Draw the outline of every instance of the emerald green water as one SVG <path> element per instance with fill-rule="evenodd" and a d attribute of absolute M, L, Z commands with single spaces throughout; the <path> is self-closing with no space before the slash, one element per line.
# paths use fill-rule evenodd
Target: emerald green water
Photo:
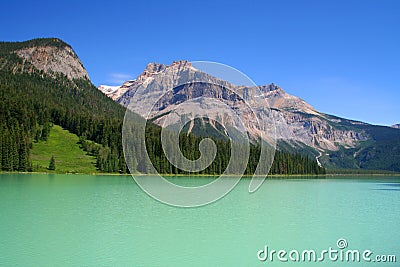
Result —
<path fill-rule="evenodd" d="M 224 198 L 204 207 L 188 209 L 171 207 L 154 200 L 142 192 L 131 177 L 105 176 L 17 174 L 0 174 L 0 266 L 348 266 L 398 266 L 400 259 L 400 177 L 385 177 L 371 178 L 349 177 L 338 179 L 269 179 L 253 194 L 248 194 L 249 179 L 242 179 L 236 188 Z M 370 250 L 376 254 L 397 255 L 397 263 L 360 262 L 351 264 L 332 261 L 295 263 L 291 261 L 284 263 L 277 260 L 260 262 L 256 253 L 267 245 L 271 249 L 297 250 L 301 251 L 307 249 L 322 250 L 332 247 L 337 249 L 336 242 L 339 238 L 346 238 L 349 249 Z M 179 183 L 194 184 L 194 178 L 179 177 Z M 203 183 L 211 178 L 197 177 Z"/>

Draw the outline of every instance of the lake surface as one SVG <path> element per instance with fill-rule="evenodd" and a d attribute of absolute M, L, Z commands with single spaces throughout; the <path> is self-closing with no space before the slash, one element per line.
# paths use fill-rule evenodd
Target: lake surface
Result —
<path fill-rule="evenodd" d="M 130 176 L 49 175 L 31 174 L 0 174 L 0 266 L 349 266 L 400 266 L 400 177 L 348 177 L 337 179 L 269 179 L 253 194 L 248 193 L 249 179 L 242 179 L 235 189 L 219 201 L 200 208 L 177 208 L 160 203 L 144 193 Z M 349 249 L 362 251 L 369 250 L 374 253 L 368 258 L 375 260 L 375 255 L 395 255 L 398 263 L 385 263 L 369 262 L 351 263 L 330 260 L 326 254 L 322 262 L 307 261 L 299 263 L 294 262 L 286 255 L 287 262 L 280 261 L 275 253 L 272 262 L 269 256 L 265 261 L 259 261 L 257 254 L 263 258 L 266 245 L 269 250 L 284 250 L 288 253 L 293 250 L 314 250 L 319 253 L 330 248 L 345 252 Z M 177 177 L 178 183 L 191 184 L 194 178 Z M 346 239 L 347 247 L 339 250 L 337 243 L 338 239 Z M 212 178 L 196 177 L 203 183 Z"/>

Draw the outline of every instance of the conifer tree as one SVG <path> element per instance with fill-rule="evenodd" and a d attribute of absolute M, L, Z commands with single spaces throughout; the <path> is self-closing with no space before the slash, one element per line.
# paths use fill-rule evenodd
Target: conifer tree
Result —
<path fill-rule="evenodd" d="M 52 156 L 49 163 L 48 169 L 51 170 L 55 170 L 56 168 L 55 164 L 55 160 L 54 156 Z"/>

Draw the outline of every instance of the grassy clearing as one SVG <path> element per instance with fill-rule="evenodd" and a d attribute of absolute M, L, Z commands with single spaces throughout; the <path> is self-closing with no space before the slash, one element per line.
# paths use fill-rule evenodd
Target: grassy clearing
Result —
<path fill-rule="evenodd" d="M 34 142 L 31 150 L 30 157 L 33 164 L 33 171 L 38 172 L 61 173 L 98 173 L 98 172 L 95 166 L 96 158 L 86 154 L 86 152 L 81 149 L 78 143 L 79 139 L 75 134 L 73 134 L 57 125 L 54 125 L 51 129 L 50 135 L 47 141 L 41 141 L 37 143 Z M 54 156 L 56 169 L 55 171 L 48 170 L 49 163 L 52 156 Z"/>

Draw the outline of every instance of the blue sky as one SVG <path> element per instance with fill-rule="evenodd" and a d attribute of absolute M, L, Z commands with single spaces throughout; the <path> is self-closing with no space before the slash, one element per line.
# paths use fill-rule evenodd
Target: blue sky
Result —
<path fill-rule="evenodd" d="M 71 45 L 83 62 L 92 80 L 95 85 L 106 84 L 114 85 L 139 75 L 149 62 L 158 62 L 168 64 L 178 59 L 216 61 L 237 68 L 259 84 L 276 83 L 289 93 L 301 97 L 322 112 L 377 124 L 389 125 L 400 122 L 400 1 L 380 0 L 312 1 L 306 0 L 276 1 L 115 1 L 1 1 L 0 6 L 2 11 L 0 37 L 4 41 L 20 41 L 38 37 L 59 37 Z"/>

